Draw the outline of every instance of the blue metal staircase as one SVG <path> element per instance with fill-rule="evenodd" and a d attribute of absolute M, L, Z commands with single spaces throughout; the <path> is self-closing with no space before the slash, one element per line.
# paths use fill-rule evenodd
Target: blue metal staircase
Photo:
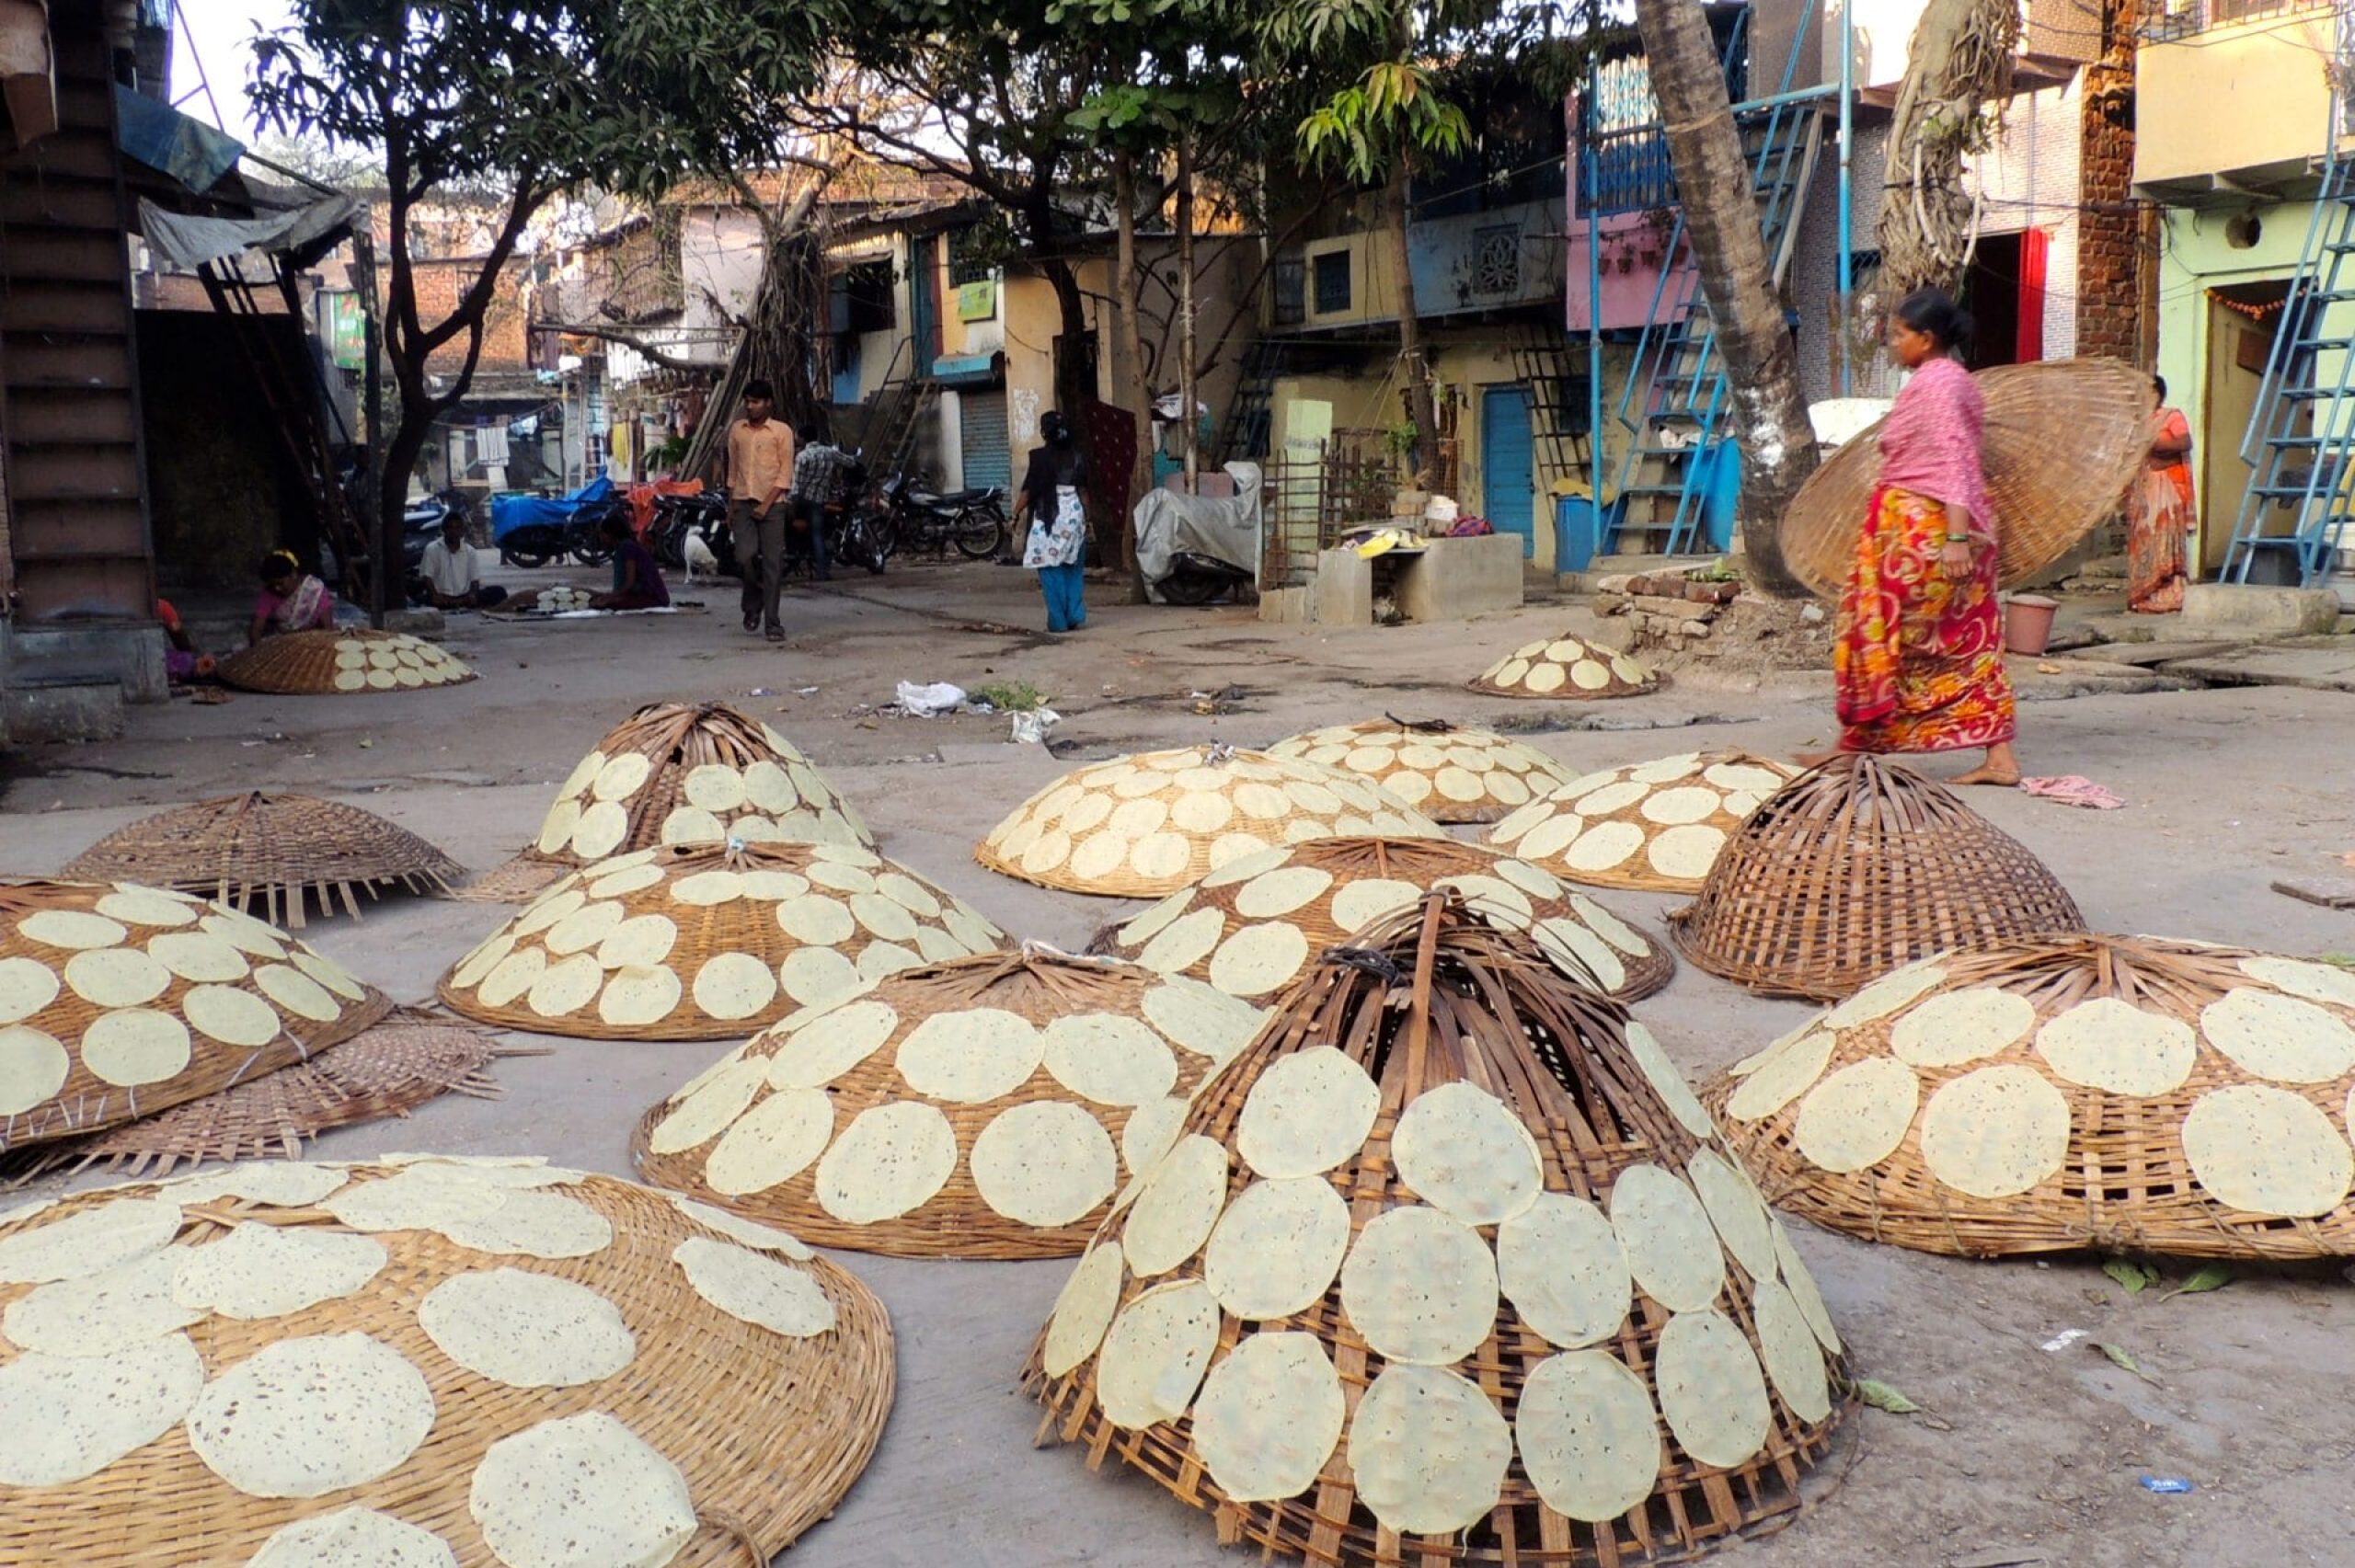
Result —
<path fill-rule="evenodd" d="M 2285 552 L 2302 585 L 2311 585 L 2333 573 L 2342 533 L 2355 510 L 2355 158 L 2335 155 L 2326 164 L 2298 269 L 2291 282 L 2240 455 L 2253 466 L 2253 479 L 2244 496 L 2223 577 L 2244 583 L 2261 552 Z"/>
<path fill-rule="evenodd" d="M 1695 268 L 1670 266 L 1661 274 L 1615 416 L 1632 438 L 1622 462 L 1607 550 L 1690 554 L 1706 545 L 1705 504 L 1712 475 L 1703 457 L 1725 440 L 1730 389 Z M 1777 94 L 1735 109 L 1775 283 L 1784 281 L 1821 142 L 1823 91 L 1794 93 L 1790 85 L 1808 36 L 1804 22 L 1794 38 Z M 1674 258 L 1684 238 L 1685 223 L 1680 204 L 1666 254 Z M 1730 53 L 1742 48 L 1744 32 L 1738 28 L 1728 46 Z"/>

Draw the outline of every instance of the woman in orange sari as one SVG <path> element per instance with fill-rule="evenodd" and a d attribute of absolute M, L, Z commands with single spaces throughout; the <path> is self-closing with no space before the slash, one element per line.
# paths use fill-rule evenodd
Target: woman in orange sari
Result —
<path fill-rule="evenodd" d="M 1896 361 L 1913 372 L 1879 436 L 1882 473 L 1867 508 L 1837 620 L 1833 658 L 1842 751 L 1888 753 L 1985 749 L 1984 761 L 1951 782 L 2007 786 L 2018 784 L 2015 694 L 2005 668 L 1997 590 L 1997 535 L 1981 463 L 1982 396 L 1957 355 L 1970 333 L 1970 319 L 1941 291 L 1924 288 L 1900 303 L 1891 319 L 1888 341 Z"/>
<path fill-rule="evenodd" d="M 2196 522 L 2191 476 L 2188 462 L 2193 441 L 2183 413 L 2165 406 L 2166 388 L 2164 379 L 2154 375 L 2152 441 L 2145 468 L 2129 499 L 2131 515 L 2129 532 L 2129 608 L 2152 614 L 2181 611 L 2187 589 L 2188 536 Z"/>

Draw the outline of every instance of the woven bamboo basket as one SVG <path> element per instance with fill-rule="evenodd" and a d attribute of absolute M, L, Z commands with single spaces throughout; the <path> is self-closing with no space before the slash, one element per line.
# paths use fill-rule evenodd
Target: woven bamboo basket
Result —
<path fill-rule="evenodd" d="M 830 1006 L 804 1011 L 730 1053 L 640 1120 L 631 1144 L 637 1166 L 651 1182 L 787 1228 L 820 1244 L 900 1255 L 974 1258 L 1071 1257 L 1084 1250 L 1125 1174 L 1134 1182 L 1171 1142 L 1192 1092 L 1256 1034 L 1263 1013 L 1196 984 L 1123 964 L 1031 949 L 907 970 Z"/>
<path fill-rule="evenodd" d="M 1796 777 L 1796 771 L 1777 761 L 1739 750 L 1683 754 L 1589 774 L 1504 818 L 1482 841 L 1502 852 L 1517 855 L 1568 879 L 1598 887 L 1648 891 L 1697 893 L 1724 846 L 1763 800 Z"/>
<path fill-rule="evenodd" d="M 1487 729 L 1461 727 L 1438 719 L 1414 721 L 1386 718 L 1308 731 L 1268 748 L 1269 756 L 1308 761 L 1363 776 L 1441 824 L 1491 822 L 1572 781 L 1578 775 L 1536 748 Z"/>
<path fill-rule="evenodd" d="M 565 876 L 452 967 L 437 990 L 448 1007 L 484 1023 L 583 1038 L 656 1040 L 735 1038 L 758 1031 L 798 1007 L 818 1004 L 900 969 L 1004 948 L 1005 933 L 961 900 L 864 849 L 831 844 L 753 843 L 717 847 L 645 849 L 604 861 Z"/>
<path fill-rule="evenodd" d="M 144 1322 L 122 1325 L 139 1337 L 111 1356 L 109 1402 L 132 1408 L 141 1428 L 74 1461 L 56 1483 L 12 1491 L 0 1566 L 135 1562 L 142 1568 L 209 1568 L 248 1562 L 281 1528 L 350 1507 L 399 1520 L 412 1552 L 440 1543 L 462 1568 L 558 1558 L 521 1547 L 514 1515 L 531 1504 L 499 1478 L 569 1492 L 559 1516 L 621 1560 L 754 1568 L 830 1513 L 869 1460 L 894 1393 L 891 1332 L 882 1304 L 857 1280 L 787 1236 L 619 1181 L 529 1163 L 454 1164 L 423 1158 L 401 1167 L 260 1166 L 76 1197 L 0 1230 L 0 1260 L 42 1231 L 107 1209 L 136 1217 L 132 1232 L 49 1249 L 60 1266 L 86 1271 L 110 1254 L 135 1266 L 170 1243 L 186 1263 L 246 1226 L 248 1242 L 281 1236 L 367 1254 L 336 1208 L 393 1179 L 442 1196 L 442 1229 L 373 1230 L 384 1263 L 362 1283 L 323 1280 L 315 1289 L 345 1292 L 259 1319 L 191 1309 L 184 1333 Z M 722 1265 L 773 1283 L 797 1313 L 764 1327 L 711 1283 Z M 19 1399 L 57 1382 L 76 1359 L 15 1352 L 0 1367 Z M 502 1232 L 527 1202 L 541 1224 L 561 1223 L 570 1245 L 521 1253 Z M 300 1372 L 314 1355 L 364 1351 L 365 1361 L 241 1398 L 269 1368 Z M 572 1319 L 534 1333 L 500 1315 L 554 1290 Z M 587 1427 L 619 1436 L 614 1463 L 591 1467 L 569 1442 Z M 85 1284 L 0 1286 L 14 1333 L 21 1301 Z M 270 1562 L 318 1562 L 299 1534 L 278 1540 Z M 514 1347 L 554 1337 L 560 1354 L 523 1361 Z M 266 1495 L 287 1469 L 313 1495 Z M 67 1379 L 52 1407 L 85 1399 Z M 521 1379 L 575 1379 L 569 1386 L 523 1386 Z M 245 1187 L 302 1206 L 242 1198 Z M 236 1308 L 250 1283 L 213 1303 Z M 262 1429 L 274 1406 L 288 1426 Z M 0 1453 L 23 1454 L 0 1433 Z"/>
<path fill-rule="evenodd" d="M 1413 807 L 1361 777 L 1312 762 L 1214 745 L 1138 754 L 1079 769 L 1040 790 L 1011 813 L 975 848 L 975 860 L 991 870 L 1048 887 L 1098 896 L 1155 898 L 1173 893 L 1243 858 L 1313 839 L 1360 834 L 1440 838 L 1443 830 Z"/>
<path fill-rule="evenodd" d="M 1559 701 L 1603 699 L 1644 694 L 1660 688 L 1666 679 L 1629 655 L 1613 652 L 1568 635 L 1555 639 L 1542 639 L 1518 647 L 1469 683 L 1473 690 L 1495 695 Z"/>
<path fill-rule="evenodd" d="M 201 802 L 149 817 L 109 834 L 66 865 L 63 876 L 86 881 L 129 881 L 197 893 L 299 930 L 306 923 L 306 902 L 315 900 L 320 914 L 333 913 L 338 902 L 357 921 L 360 891 L 373 898 L 395 887 L 419 894 L 447 893 L 465 869 L 433 845 L 387 819 L 360 808 L 314 797 L 254 791 Z"/>
<path fill-rule="evenodd" d="M 546 867 L 580 867 L 623 853 L 665 846 L 716 847 L 727 842 L 821 842 L 875 849 L 875 840 L 855 809 L 777 729 L 722 703 L 648 704 L 603 737 L 561 784 L 534 844 L 468 888 L 467 897 L 492 901 L 523 901 L 541 891 L 560 874 Z"/>
<path fill-rule="evenodd" d="M 1089 951 L 1133 960 L 1157 971 L 1189 976 L 1245 1000 L 1263 1000 L 1294 980 L 1323 952 L 1414 903 L 1433 887 L 1453 888 L 1465 897 L 1472 913 L 1503 929 L 1524 932 L 1574 977 L 1625 1002 L 1650 995 L 1668 984 L 1675 965 L 1667 949 L 1534 864 L 1451 840 L 1409 840 L 1367 837 L 1314 841 L 1236 862 L 1126 921 L 1106 925 L 1094 937 Z"/>
<path fill-rule="evenodd" d="M 140 887 L 22 879 L 0 882 L 0 1151 L 102 1131 L 304 1059 L 378 1022 L 392 1008 L 390 1000 L 289 934 L 229 908 L 177 892 Z"/>
<path fill-rule="evenodd" d="M 1285 996 L 1255 1042 L 1197 1096 L 1178 1139 L 1131 1206 L 1115 1211 L 1068 1282 L 1026 1368 L 1026 1384 L 1047 1407 L 1040 1437 L 1081 1443 L 1092 1466 L 1115 1457 L 1215 1517 L 1218 1535 L 1328 1568 L 1339 1564 L 1618 1564 L 1677 1558 L 1791 1517 L 1842 1417 L 1838 1337 L 1798 1257 L 1660 1046 L 1617 1005 L 1568 980 L 1524 938 L 1487 926 L 1437 895 L 1327 957 Z"/>
<path fill-rule="evenodd" d="M 1874 757 L 1849 754 L 1808 772 L 1762 804 L 1739 829 L 1712 868 L 1694 903 L 1669 916 L 1669 934 L 1688 959 L 1761 994 L 1836 1001 L 1893 967 L 1930 954 L 2008 936 L 2083 931 L 2085 923 L 2069 894 L 2036 857 L 1936 782 Z"/>
<path fill-rule="evenodd" d="M 2152 389 L 2147 373 L 2114 359 L 2080 359 L 1993 368 L 1974 374 L 1986 404 L 1981 458 L 1999 538 L 1998 582 L 2008 588 L 2028 581 L 2059 561 L 2111 512 L 2148 457 Z M 1786 511 L 1778 532 L 1785 560 L 1802 583 L 1823 598 L 1838 598 L 1851 572 L 1859 531 L 1881 469 L 1879 437 L 1885 419 L 1846 441 L 1809 477 Z"/>
<path fill-rule="evenodd" d="M 490 1031 L 415 1010 L 398 1008 L 384 1021 L 310 1058 L 84 1139 L 33 1145 L 0 1161 L 0 1179 L 23 1182 L 56 1171 L 108 1170 L 133 1178 L 155 1178 L 200 1162 L 300 1157 L 306 1141 L 331 1128 L 396 1116 L 447 1093 L 486 1099 L 501 1097 L 502 1089 L 488 1070 L 494 1059 L 546 1053 L 546 1048 L 502 1045 Z"/>
<path fill-rule="evenodd" d="M 224 684 L 247 691 L 275 694 L 365 694 L 459 683 L 476 679 L 476 671 L 436 644 L 408 635 L 362 628 L 337 628 L 283 633 L 221 658 L 216 672 Z"/>
<path fill-rule="evenodd" d="M 1832 1228 L 1928 1252 L 1985 1256 L 2090 1248 L 2142 1254 L 2281 1260 L 2355 1256 L 2355 1160 L 2345 1116 L 2355 1083 L 2355 974 L 2320 963 L 2154 939 L 2059 935 L 2006 939 L 1936 956 L 1891 974 L 1714 1082 L 1705 1095 L 1776 1205 Z"/>

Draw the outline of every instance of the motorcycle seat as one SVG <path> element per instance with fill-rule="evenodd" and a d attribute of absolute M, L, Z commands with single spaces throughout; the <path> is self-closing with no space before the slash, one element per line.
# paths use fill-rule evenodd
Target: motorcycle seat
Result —
<path fill-rule="evenodd" d="M 971 488 L 929 495 L 918 495 L 911 498 L 920 502 L 929 502 L 952 505 L 962 505 L 982 502 L 994 498 L 998 492 L 994 486 Z"/>

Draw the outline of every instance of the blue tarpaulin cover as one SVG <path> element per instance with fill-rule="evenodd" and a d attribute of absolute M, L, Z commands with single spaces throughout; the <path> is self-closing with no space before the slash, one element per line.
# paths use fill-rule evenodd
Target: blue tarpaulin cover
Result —
<path fill-rule="evenodd" d="M 554 498 L 523 495 L 500 496 L 491 504 L 493 543 L 502 541 L 518 528 L 534 525 L 565 527 L 582 506 L 612 497 L 615 489 L 610 478 L 602 475 L 567 496 Z"/>
<path fill-rule="evenodd" d="M 192 192 L 204 193 L 236 166 L 245 151 L 241 143 L 221 132 L 142 94 L 117 85 L 115 91 L 119 144 L 124 153 L 144 165 L 171 176 Z"/>

